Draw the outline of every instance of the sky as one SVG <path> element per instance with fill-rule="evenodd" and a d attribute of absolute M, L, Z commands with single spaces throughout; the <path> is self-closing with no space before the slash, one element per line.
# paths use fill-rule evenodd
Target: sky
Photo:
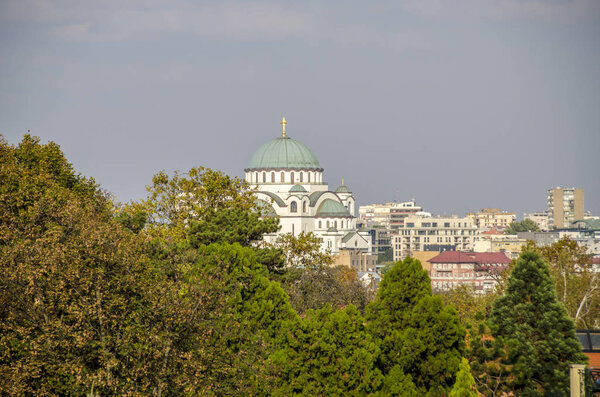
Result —
<path fill-rule="evenodd" d="M 600 216 L 600 0 L 532 0 L 254 1 L 56 0 L 0 0 L 0 132 L 6 141 L 16 145 L 28 130 L 44 142 L 56 141 L 79 172 L 95 179 L 122 202 L 142 199 L 154 173 L 205 166 L 240 177 L 257 147 L 281 135 L 280 119 L 287 117 L 287 135 L 307 145 L 319 159 L 332 190 L 344 179 L 360 205 L 413 199 L 427 211 L 439 214 L 460 214 L 485 208 L 497 208 L 518 213 L 546 210 L 547 189 L 559 186 L 585 189 L 585 209 Z"/>

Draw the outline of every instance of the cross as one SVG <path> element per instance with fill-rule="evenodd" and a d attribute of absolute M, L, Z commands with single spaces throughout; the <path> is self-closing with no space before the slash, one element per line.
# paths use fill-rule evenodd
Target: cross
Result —
<path fill-rule="evenodd" d="M 282 132 L 282 137 L 286 137 L 286 125 L 288 124 L 284 116 L 282 120 L 280 123 L 282 126 L 283 127 Z"/>

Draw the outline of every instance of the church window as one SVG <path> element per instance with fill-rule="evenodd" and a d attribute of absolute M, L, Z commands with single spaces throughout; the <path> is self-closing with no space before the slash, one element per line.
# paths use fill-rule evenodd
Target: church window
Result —
<path fill-rule="evenodd" d="M 305 200 L 303 203 L 303 212 L 305 213 L 307 210 L 307 203 Z"/>
<path fill-rule="evenodd" d="M 329 220 L 327 220 L 326 225 L 327 229 L 328 228 L 330 227 L 330 223 Z"/>
<path fill-rule="evenodd" d="M 344 227 L 344 222 L 342 219 L 341 224 L 341 229 L 345 228 Z"/>
<path fill-rule="evenodd" d="M 319 229 L 323 228 L 322 227 L 322 221 L 319 221 L 318 224 Z"/>
<path fill-rule="evenodd" d="M 297 212 L 297 203 L 294 201 L 293 200 L 290 206 L 290 212 L 294 212 L 293 213 Z"/>
<path fill-rule="evenodd" d="M 337 228 L 337 221 L 338 220 L 334 221 L 334 227 Z"/>
<path fill-rule="evenodd" d="M 255 182 L 258 183 L 258 172 L 256 172 L 255 175 Z"/>
<path fill-rule="evenodd" d="M 266 174 L 267 173 L 263 172 L 263 183 L 266 183 Z"/>
<path fill-rule="evenodd" d="M 291 183 L 293 184 L 295 183 L 294 176 L 294 172 L 291 172 Z"/>
<path fill-rule="evenodd" d="M 308 174 L 307 172 L 307 176 L 308 180 L 307 180 L 309 184 L 311 181 L 311 173 L 309 172 Z"/>
<path fill-rule="evenodd" d="M 300 182 L 303 182 L 303 174 L 304 173 L 300 172 Z"/>
<path fill-rule="evenodd" d="M 281 172 L 281 183 L 284 183 L 285 181 L 285 173 L 283 172 Z"/>
<path fill-rule="evenodd" d="M 274 183 L 275 181 L 275 174 L 273 171 L 271 174 L 271 182 Z"/>

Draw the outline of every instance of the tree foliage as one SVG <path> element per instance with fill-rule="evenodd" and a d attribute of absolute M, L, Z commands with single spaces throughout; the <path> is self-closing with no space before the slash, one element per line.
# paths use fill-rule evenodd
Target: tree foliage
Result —
<path fill-rule="evenodd" d="M 474 370 L 480 379 L 489 376 L 494 377 L 494 382 L 488 384 L 482 392 L 496 390 L 530 396 L 557 395 L 568 395 L 569 385 L 569 363 L 584 363 L 588 360 L 581 352 L 581 347 L 576 338 L 573 322 L 567 315 L 564 305 L 557 300 L 552 280 L 546 264 L 538 254 L 532 251 L 525 251 L 520 256 L 509 278 L 506 294 L 496 300 L 490 318 L 491 336 L 483 340 L 473 348 L 478 361 L 474 364 Z"/>
<path fill-rule="evenodd" d="M 474 378 L 471 374 L 470 367 L 467 359 L 463 357 L 460 365 L 459 370 L 456 376 L 456 382 L 452 388 L 450 392 L 449 397 L 477 397 L 478 395 Z"/>
<path fill-rule="evenodd" d="M 333 311 L 328 304 L 316 311 L 309 310 L 305 318 L 295 322 L 281 335 L 283 348 L 271 357 L 272 366 L 277 369 L 277 385 L 275 395 L 340 395 L 359 396 L 372 394 L 381 388 L 383 377 L 374 364 L 379 350 L 365 329 L 365 322 L 358 310 L 352 304 L 343 310 Z"/>
<path fill-rule="evenodd" d="M 589 329 L 595 329 L 600 327 L 600 274 L 594 268 L 591 257 L 584 246 L 578 245 L 576 241 L 566 237 L 550 245 L 544 246 L 538 246 L 533 242 L 528 242 L 527 248 L 537 251 L 548 264 L 551 276 L 552 276 L 559 301 L 565 305 L 568 314 L 574 321 L 577 327 Z"/>
<path fill-rule="evenodd" d="M 505 231 L 505 234 L 517 234 L 518 232 L 537 231 L 539 230 L 538 226 L 533 220 L 529 219 L 525 219 L 519 222 L 517 221 L 510 223 L 508 227 Z"/>
<path fill-rule="evenodd" d="M 385 275 L 379 289 L 376 300 L 368 306 L 366 314 L 369 330 L 379 344 L 381 351 L 378 362 L 384 376 L 388 377 L 402 373 L 410 376 L 420 394 L 442 395 L 449 391 L 454 382 L 455 375 L 458 371 L 464 345 L 465 330 L 460 326 L 456 312 L 452 307 L 444 306 L 440 296 L 432 296 L 430 279 L 418 260 L 409 258 L 397 263 Z"/>

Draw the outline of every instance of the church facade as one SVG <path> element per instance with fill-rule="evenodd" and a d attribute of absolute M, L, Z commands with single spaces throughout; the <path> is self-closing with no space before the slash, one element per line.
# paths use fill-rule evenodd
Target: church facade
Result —
<path fill-rule="evenodd" d="M 355 199 L 349 188 L 342 183 L 335 191 L 330 191 L 328 185 L 323 179 L 323 169 L 316 157 L 309 148 L 300 142 L 289 137 L 286 132 L 285 117 L 281 123 L 283 127 L 281 136 L 264 144 L 254 154 L 245 170 L 245 179 L 256 191 L 257 198 L 265 213 L 279 217 L 281 227 L 279 233 L 265 236 L 266 242 L 272 242 L 281 234 L 290 233 L 295 236 L 311 232 L 321 239 L 323 248 L 335 253 L 344 248 L 370 250 L 370 239 L 367 233 L 361 233 L 356 230 Z"/>

